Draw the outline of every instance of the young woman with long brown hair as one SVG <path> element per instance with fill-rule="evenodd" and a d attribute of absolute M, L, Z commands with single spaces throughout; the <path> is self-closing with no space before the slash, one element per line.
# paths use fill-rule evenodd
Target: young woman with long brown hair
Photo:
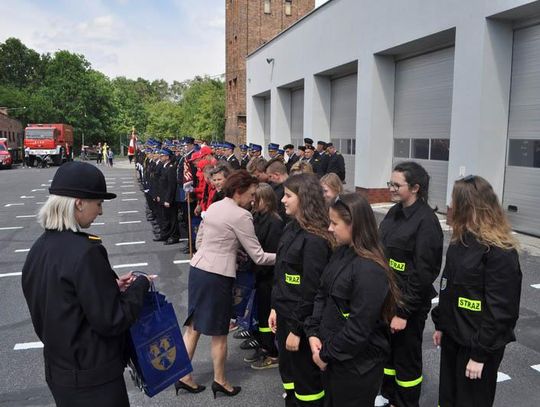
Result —
<path fill-rule="evenodd" d="M 495 396 L 497 371 L 503 357 L 506 344 L 515 340 L 514 330 L 519 314 L 522 275 L 517 250 L 518 244 L 512 235 L 509 223 L 491 185 L 481 176 L 468 176 L 455 182 L 452 197 L 452 222 L 453 232 L 446 258 L 446 264 L 441 278 L 439 304 L 431 313 L 437 329 L 433 336 L 434 343 L 441 346 L 439 401 L 440 407 L 461 406 L 488 407 L 493 405 Z"/>
<path fill-rule="evenodd" d="M 325 407 L 372 407 L 383 379 L 384 364 L 390 352 L 389 323 L 395 314 L 396 302 L 399 296 L 394 277 L 388 266 L 379 238 L 374 214 L 367 200 L 358 194 L 351 193 L 339 196 L 330 208 L 330 230 L 339 244 L 323 273 L 319 290 L 315 301 L 313 315 L 306 321 L 305 330 L 309 340 L 314 361 L 324 373 Z"/>
<path fill-rule="evenodd" d="M 284 196 L 282 200 L 287 214 L 292 220 L 286 225 L 279 243 L 276 257 L 275 274 L 272 296 L 272 309 L 269 319 L 269 326 L 276 334 L 280 357 L 279 364 L 280 373 L 286 393 L 286 406 L 322 406 L 324 397 L 320 371 L 313 361 L 308 340 L 304 332 L 304 322 L 312 313 L 314 300 L 320 281 L 320 276 L 329 258 L 333 237 L 328 230 L 329 222 L 328 213 L 320 184 L 315 174 L 299 174 L 288 178 L 284 183 Z"/>

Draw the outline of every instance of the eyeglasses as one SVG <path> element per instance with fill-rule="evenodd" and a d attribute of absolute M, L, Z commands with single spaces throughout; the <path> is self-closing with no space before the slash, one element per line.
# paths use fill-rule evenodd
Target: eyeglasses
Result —
<path fill-rule="evenodd" d="M 387 187 L 389 188 L 397 191 L 398 190 L 403 186 L 407 185 L 409 184 L 402 184 L 396 183 L 392 181 L 388 181 L 387 183 Z"/>

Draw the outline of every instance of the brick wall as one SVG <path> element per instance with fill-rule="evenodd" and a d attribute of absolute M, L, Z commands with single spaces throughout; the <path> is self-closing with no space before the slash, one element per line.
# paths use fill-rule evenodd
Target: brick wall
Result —
<path fill-rule="evenodd" d="M 313 9 L 315 5 L 315 0 L 291 0 L 291 16 L 285 14 L 286 0 L 270 0 L 270 14 L 264 14 L 264 0 L 226 0 L 226 114 L 225 139 L 236 144 L 246 143 L 246 133 L 246 56 L 284 30 Z"/>
<path fill-rule="evenodd" d="M 356 187 L 356 191 L 361 194 L 367 199 L 369 203 L 377 203 L 390 202 L 390 193 L 388 188 L 368 188 Z"/>

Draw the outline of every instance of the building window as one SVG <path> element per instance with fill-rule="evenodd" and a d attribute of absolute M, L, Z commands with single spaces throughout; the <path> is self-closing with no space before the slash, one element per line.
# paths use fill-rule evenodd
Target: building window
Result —
<path fill-rule="evenodd" d="M 525 167 L 540 168 L 540 140 L 524 139 L 512 139 L 509 141 L 508 164 L 510 166 L 516 166 Z"/>
<path fill-rule="evenodd" d="M 430 152 L 430 160 L 434 160 L 447 161 L 449 160 L 449 149 L 450 139 L 431 139 Z"/>
<path fill-rule="evenodd" d="M 287 16 L 291 16 L 292 14 L 292 0 L 285 0 L 285 15 Z"/>
<path fill-rule="evenodd" d="M 264 0 L 264 13 L 267 14 L 271 14 L 271 4 L 270 0 Z"/>
<path fill-rule="evenodd" d="M 409 158 L 410 156 L 410 139 L 394 139 L 394 157 L 399 158 Z"/>
<path fill-rule="evenodd" d="M 412 139 L 412 158 L 421 159 L 429 159 L 429 139 Z"/>

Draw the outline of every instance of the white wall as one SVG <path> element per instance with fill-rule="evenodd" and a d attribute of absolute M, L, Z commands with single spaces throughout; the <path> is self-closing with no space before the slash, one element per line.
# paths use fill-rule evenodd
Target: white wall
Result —
<path fill-rule="evenodd" d="M 505 162 L 512 47 L 512 22 L 488 20 L 490 16 L 527 4 L 538 5 L 539 1 L 511 0 L 470 0 L 464 5 L 463 0 L 384 0 L 370 1 L 348 0 L 331 0 L 249 56 L 247 62 L 248 141 L 256 142 L 261 139 L 259 119 L 253 116 L 258 110 L 252 96 L 270 91 L 272 95 L 272 141 L 283 142 L 286 137 L 284 118 L 279 116 L 280 102 L 276 88 L 303 79 L 305 92 L 304 135 L 317 139 L 329 140 L 329 123 L 330 89 L 328 77 L 315 76 L 340 65 L 358 61 L 357 121 L 356 126 L 357 149 L 355 185 L 368 188 L 383 188 L 391 170 L 392 159 L 394 72 L 395 63 L 392 55 L 376 55 L 395 47 L 451 29 L 455 29 L 455 54 L 450 157 L 449 161 L 448 192 L 461 171 L 483 175 L 493 184 L 497 192 L 502 195 Z M 268 65 L 266 58 L 273 58 L 273 62 Z"/>

